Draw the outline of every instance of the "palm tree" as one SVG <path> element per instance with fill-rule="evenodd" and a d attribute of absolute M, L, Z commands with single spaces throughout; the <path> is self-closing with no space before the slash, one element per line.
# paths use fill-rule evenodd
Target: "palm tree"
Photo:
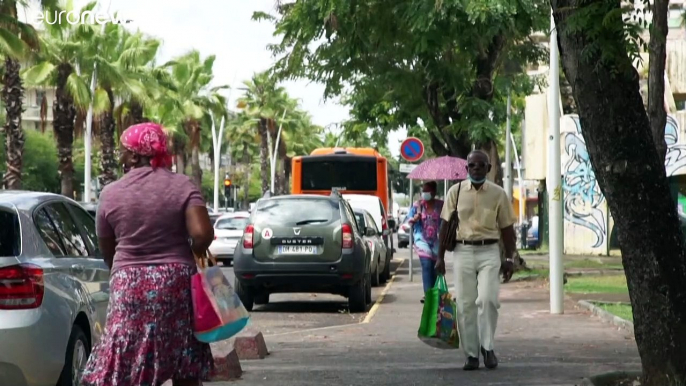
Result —
<path fill-rule="evenodd" d="M 56 87 L 56 95 L 53 107 L 53 127 L 57 143 L 61 184 L 61 194 L 72 198 L 74 194 L 73 177 L 74 170 L 73 163 L 73 144 L 75 132 L 75 119 L 77 115 L 77 109 L 86 109 L 91 99 L 90 91 L 83 78 L 79 76 L 78 68 L 83 68 L 89 63 L 85 61 L 84 43 L 93 38 L 95 31 L 94 26 L 84 24 L 76 26 L 66 23 L 61 24 L 57 23 L 53 25 L 45 24 L 46 30 L 40 38 L 41 51 L 33 58 L 36 64 L 24 72 L 23 76 L 27 83 L 36 86 Z M 94 112 L 109 109 L 109 101 L 95 94 Z"/>
<path fill-rule="evenodd" d="M 247 210 L 249 203 L 249 190 L 252 173 L 252 168 L 253 162 L 259 151 L 260 138 L 257 132 L 255 123 L 244 111 L 231 117 L 227 123 L 226 130 L 226 138 L 231 156 L 238 161 L 241 177 L 237 184 L 243 187 L 243 203 L 242 208 Z"/>
<path fill-rule="evenodd" d="M 115 157 L 115 137 L 117 132 L 115 118 L 115 105 L 120 104 L 120 99 L 133 100 L 137 104 L 148 103 L 151 94 L 144 81 L 150 85 L 150 91 L 156 86 L 149 83 L 147 73 L 141 69 L 153 59 L 159 46 L 159 41 L 146 41 L 141 34 L 133 35 L 117 24 L 108 24 L 102 33 L 98 33 L 88 43 L 88 62 L 94 62 L 97 67 L 97 84 L 96 95 L 106 98 L 108 107 L 100 116 L 99 134 L 101 145 L 100 159 L 101 173 L 99 177 L 100 183 L 103 187 L 117 179 L 116 171 L 118 167 Z"/>
<path fill-rule="evenodd" d="M 21 117 L 23 110 L 23 101 L 24 89 L 20 72 L 20 65 L 19 60 L 26 58 L 30 52 L 38 47 L 38 38 L 35 29 L 31 26 L 18 20 L 18 5 L 24 6 L 26 2 L 19 0 L 1 0 L 0 5 L 0 54 L 5 55 L 4 68 L 2 79 L 3 86 L 0 92 L 6 113 L 6 121 L 2 128 L 5 134 L 6 173 L 3 177 L 3 184 L 6 189 L 20 189 L 22 184 L 21 176 L 22 172 L 22 162 L 24 146 L 24 134 L 22 130 Z M 41 0 L 39 6 L 43 9 L 57 10 L 56 0 Z"/>
<path fill-rule="evenodd" d="M 270 143 L 275 135 L 276 122 L 290 106 L 288 104 L 288 98 L 284 88 L 277 85 L 275 80 L 268 71 L 263 73 L 255 74 L 251 80 L 244 82 L 244 86 L 242 89 L 244 93 L 243 97 L 239 98 L 239 107 L 243 109 L 246 115 L 256 124 L 260 142 L 261 185 L 263 193 L 270 189 L 269 176 L 270 165 L 269 164 Z"/>
<path fill-rule="evenodd" d="M 191 146 L 191 157 L 192 177 L 197 186 L 201 188 L 202 178 L 202 173 L 199 160 L 201 137 L 201 121 L 205 113 L 210 109 L 218 111 L 226 108 L 226 98 L 217 92 L 227 86 L 211 87 L 209 86 L 213 79 L 212 68 L 216 58 L 213 54 L 202 60 L 198 51 L 192 51 L 181 57 L 167 63 L 163 66 L 171 69 L 171 80 L 175 90 L 177 106 L 183 114 L 183 128 Z M 180 152 L 185 152 L 185 148 L 177 147 L 177 160 Z M 184 172 L 179 170 L 177 165 L 177 172 Z M 180 143 L 175 140 L 175 144 Z"/>

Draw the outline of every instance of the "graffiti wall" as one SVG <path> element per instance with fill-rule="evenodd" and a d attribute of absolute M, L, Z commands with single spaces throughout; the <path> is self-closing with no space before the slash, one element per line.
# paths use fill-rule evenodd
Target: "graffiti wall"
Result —
<path fill-rule="evenodd" d="M 609 253 L 611 247 L 616 247 L 616 241 L 612 230 L 614 224 L 609 213 L 607 204 L 596 180 L 590 163 L 590 159 L 582 135 L 582 129 L 577 115 L 566 115 L 561 118 L 561 163 L 562 167 L 564 196 L 563 209 L 565 218 L 564 229 L 564 238 L 565 254 L 605 255 Z M 686 144 L 678 123 L 674 116 L 669 115 L 665 129 L 665 138 L 668 148 L 665 164 L 668 177 L 686 174 Z"/>

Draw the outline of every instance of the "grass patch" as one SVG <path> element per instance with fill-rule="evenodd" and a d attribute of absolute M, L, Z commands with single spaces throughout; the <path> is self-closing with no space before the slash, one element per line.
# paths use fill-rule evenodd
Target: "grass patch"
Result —
<path fill-rule="evenodd" d="M 619 263 L 605 263 L 601 261 L 588 259 L 578 260 L 568 262 L 564 264 L 565 268 L 586 269 L 623 269 L 623 265 L 621 263 L 621 259 Z"/>
<path fill-rule="evenodd" d="M 547 269 L 532 269 L 528 271 L 524 270 L 518 271 L 514 273 L 513 278 L 520 279 L 522 278 L 537 277 L 545 278 L 549 276 L 549 270 Z"/>
<path fill-rule="evenodd" d="M 549 252 L 548 248 L 546 247 L 547 248 L 529 249 L 522 249 L 518 250 L 519 254 L 522 256 L 531 255 L 535 255 L 548 254 Z"/>
<path fill-rule="evenodd" d="M 595 303 L 595 305 L 603 309 L 608 312 L 621 318 L 628 321 L 633 322 L 632 306 L 625 304 L 609 304 Z"/>
<path fill-rule="evenodd" d="M 624 275 L 613 275 L 609 276 L 597 276 L 593 277 L 589 276 L 575 277 L 570 277 L 565 288 L 566 292 L 575 293 L 587 294 L 592 293 L 606 293 L 619 294 L 628 293 L 626 278 Z"/>

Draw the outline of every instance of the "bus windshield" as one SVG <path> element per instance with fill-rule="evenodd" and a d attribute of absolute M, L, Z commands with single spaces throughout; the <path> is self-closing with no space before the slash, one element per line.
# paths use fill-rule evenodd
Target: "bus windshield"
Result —
<path fill-rule="evenodd" d="M 337 188 L 342 190 L 363 191 L 377 191 L 377 169 L 375 157 L 355 156 L 339 156 L 319 156 L 303 157 L 302 162 L 302 169 L 301 188 L 303 191 L 314 190 L 330 190 Z"/>

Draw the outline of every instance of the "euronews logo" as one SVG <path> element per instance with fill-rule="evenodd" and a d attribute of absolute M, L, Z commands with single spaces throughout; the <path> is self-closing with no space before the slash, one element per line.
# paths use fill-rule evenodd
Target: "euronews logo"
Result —
<path fill-rule="evenodd" d="M 64 11 L 53 11 L 55 12 L 45 11 L 37 15 L 35 19 L 35 23 L 45 23 L 51 25 L 66 23 L 73 25 L 82 24 L 97 24 L 101 25 L 109 23 L 114 24 L 127 24 L 134 21 L 117 14 L 98 13 L 91 11 L 68 11 L 70 12 Z"/>

